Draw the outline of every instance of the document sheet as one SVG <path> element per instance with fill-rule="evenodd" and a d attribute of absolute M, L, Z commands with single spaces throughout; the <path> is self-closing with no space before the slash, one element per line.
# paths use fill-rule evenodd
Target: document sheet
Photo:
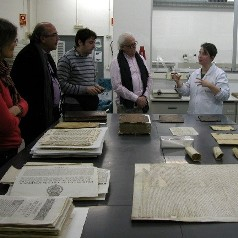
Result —
<path fill-rule="evenodd" d="M 86 167 L 78 165 L 70 166 L 65 166 L 26 166 L 22 168 L 20 172 L 15 181 L 10 194 L 17 196 L 21 195 L 30 196 L 38 195 L 39 196 L 69 196 L 73 198 L 84 197 L 98 197 L 98 169 L 92 166 Z"/>
<path fill-rule="evenodd" d="M 65 197 L 32 197 L 19 196 L 19 197 L 10 196 L 6 196 L 0 195 L 0 228 L 4 224 L 20 226 L 30 225 L 39 226 L 47 226 L 52 227 L 62 215 L 67 207 L 67 212 L 72 203 L 72 199 Z"/>
<path fill-rule="evenodd" d="M 137 220 L 169 220 L 189 222 L 238 222 L 238 165 L 234 164 L 226 165 L 201 165 L 179 164 L 135 164 L 134 192 L 133 197 L 132 219 Z"/>
<path fill-rule="evenodd" d="M 198 132 L 192 127 L 171 127 L 170 130 L 173 135 L 180 136 L 187 136 L 194 135 L 198 135 Z"/>
<path fill-rule="evenodd" d="M 215 140 L 216 140 L 219 145 L 238 145 L 238 134 L 226 133 L 211 133 L 211 134 Z"/>

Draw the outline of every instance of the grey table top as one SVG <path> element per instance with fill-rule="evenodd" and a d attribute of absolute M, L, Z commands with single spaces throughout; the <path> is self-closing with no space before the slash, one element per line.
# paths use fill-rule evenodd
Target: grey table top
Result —
<path fill-rule="evenodd" d="M 165 156 L 179 155 L 188 163 L 194 163 L 185 154 L 183 149 L 175 150 L 168 149 L 166 150 L 160 148 L 160 135 L 172 135 L 168 128 L 176 126 L 190 126 L 197 130 L 199 134 L 195 139 L 194 146 L 202 155 L 202 160 L 198 164 L 237 164 L 237 160 L 233 155 L 230 146 L 221 146 L 224 153 L 224 158 L 221 162 L 217 162 L 213 157 L 211 147 L 217 144 L 210 134 L 212 130 L 208 125 L 223 124 L 233 125 L 237 130 L 238 126 L 227 117 L 221 115 L 221 122 L 201 122 L 196 115 L 184 115 L 184 123 L 160 123 L 158 120 L 158 115 L 151 115 L 152 125 L 151 135 L 118 135 L 118 114 L 110 114 L 108 117 L 108 127 L 109 127 L 105 141 L 102 155 L 96 158 L 76 158 L 39 160 L 42 161 L 61 161 L 94 163 L 94 165 L 101 168 L 110 169 L 111 175 L 109 193 L 104 201 L 99 201 L 75 202 L 75 206 L 90 206 L 89 212 L 81 238 L 110 237 L 110 238 L 133 237 L 172 237 L 210 237 L 238 237 L 238 223 L 192 223 L 172 222 L 166 221 L 162 222 L 140 221 L 130 221 L 133 197 L 134 169 L 136 163 L 166 163 Z M 4 166 L 0 168 L 0 176 L 1 178 L 11 164 L 19 168 L 27 161 L 38 161 L 30 156 L 29 151 L 34 142 L 30 146 L 21 152 Z M 0 193 L 4 195 L 7 190 L 8 186 L 0 184 Z"/>

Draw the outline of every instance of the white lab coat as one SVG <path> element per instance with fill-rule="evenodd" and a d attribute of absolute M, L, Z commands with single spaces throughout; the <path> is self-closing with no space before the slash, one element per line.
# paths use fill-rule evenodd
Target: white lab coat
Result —
<path fill-rule="evenodd" d="M 193 72 L 186 83 L 183 83 L 182 87 L 177 89 L 180 94 L 184 96 L 190 96 L 190 98 L 188 110 L 188 114 L 222 114 L 223 105 L 223 101 L 227 101 L 230 95 L 230 90 L 226 74 L 223 70 L 219 68 L 213 63 L 208 71 L 203 78 L 204 79 L 208 80 L 215 85 L 221 89 L 221 90 L 218 94 L 214 95 L 211 90 L 207 87 L 203 87 L 196 84 L 197 79 L 201 79 L 201 67 Z"/>

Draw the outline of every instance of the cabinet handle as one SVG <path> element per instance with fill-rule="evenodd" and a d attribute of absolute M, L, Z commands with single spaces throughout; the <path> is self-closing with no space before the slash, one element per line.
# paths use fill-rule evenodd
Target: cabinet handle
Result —
<path fill-rule="evenodd" d="M 168 107 L 168 109 L 177 109 L 177 107 Z"/>

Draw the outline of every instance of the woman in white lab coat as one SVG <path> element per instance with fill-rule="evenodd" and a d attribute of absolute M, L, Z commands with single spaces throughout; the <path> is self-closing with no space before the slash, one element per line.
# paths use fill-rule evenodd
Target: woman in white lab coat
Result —
<path fill-rule="evenodd" d="M 211 43 L 205 43 L 201 45 L 198 57 L 199 63 L 201 67 L 193 72 L 186 83 L 182 83 L 180 79 L 181 75 L 177 74 L 173 74 L 172 77 L 176 83 L 176 88 L 179 93 L 184 96 L 190 96 L 190 98 L 188 110 L 188 114 L 222 114 L 223 105 L 223 101 L 227 101 L 230 95 L 230 90 L 227 77 L 225 72 L 221 69 L 217 67 L 213 61 L 217 53 L 217 50 L 215 45 Z"/>

